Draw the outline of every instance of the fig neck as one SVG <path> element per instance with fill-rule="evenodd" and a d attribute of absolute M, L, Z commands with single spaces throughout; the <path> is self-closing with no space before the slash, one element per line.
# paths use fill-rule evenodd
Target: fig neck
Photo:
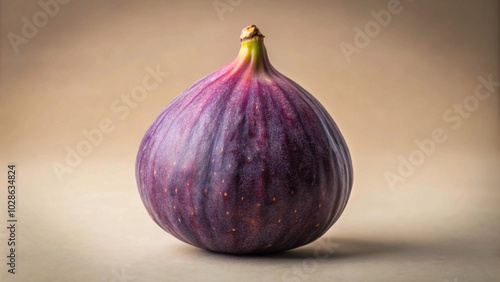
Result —
<path fill-rule="evenodd" d="M 242 30 L 240 38 L 241 40 L 241 48 L 237 57 L 235 61 L 235 67 L 239 69 L 243 68 L 253 73 L 269 73 L 271 70 L 271 66 L 268 58 L 266 49 L 264 45 L 264 35 L 262 35 L 256 26 L 252 25 Z"/>

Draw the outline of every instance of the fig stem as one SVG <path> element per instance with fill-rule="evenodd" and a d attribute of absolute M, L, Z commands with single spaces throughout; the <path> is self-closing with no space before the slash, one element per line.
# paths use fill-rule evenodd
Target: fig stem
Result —
<path fill-rule="evenodd" d="M 249 66 L 246 72 L 251 73 L 257 72 L 261 74 L 264 74 L 271 71 L 271 67 L 267 57 L 267 53 L 264 44 L 263 40 L 264 36 L 255 25 L 250 25 L 242 30 L 240 37 L 241 41 L 241 46 L 240 51 L 236 59 L 234 66 L 238 69 L 244 66 Z"/>
<path fill-rule="evenodd" d="M 240 36 L 240 41 L 244 41 L 249 40 L 256 37 L 263 38 L 264 38 L 264 35 L 260 33 L 260 30 L 254 25 L 250 25 L 242 30 Z"/>

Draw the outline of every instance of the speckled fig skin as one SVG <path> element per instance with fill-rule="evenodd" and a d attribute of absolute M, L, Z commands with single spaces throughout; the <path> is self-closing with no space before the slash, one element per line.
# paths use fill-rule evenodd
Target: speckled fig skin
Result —
<path fill-rule="evenodd" d="M 141 198 L 152 219 L 166 231 L 184 242 L 212 251 L 236 254 L 264 253 L 292 249 L 314 241 L 327 231 L 340 216 L 347 203 L 352 185 L 352 167 L 349 152 L 341 133 L 324 107 L 307 91 L 274 69 L 269 62 L 263 42 L 263 36 L 254 25 L 242 31 L 242 47 L 238 56 L 234 61 L 197 82 L 179 95 L 165 107 L 147 131 L 140 146 L 136 166 L 136 177 Z"/>

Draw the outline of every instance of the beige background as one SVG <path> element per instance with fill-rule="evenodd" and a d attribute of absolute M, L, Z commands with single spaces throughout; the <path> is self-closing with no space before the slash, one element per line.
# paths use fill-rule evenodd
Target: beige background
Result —
<path fill-rule="evenodd" d="M 42 9 L 35 1 L 2 1 L 0 5 L 1 45 L 0 96 L 0 161 L 6 174 L 6 163 L 15 162 L 18 168 L 18 268 L 15 276 L 6 273 L 7 229 L 0 227 L 0 280 L 7 281 L 294 281 L 500 281 L 500 276 L 500 107 L 498 87 L 455 129 L 443 119 L 443 114 L 473 94 L 481 76 L 499 80 L 499 1 L 401 1 L 402 12 L 392 15 L 391 22 L 348 62 L 339 47 L 342 42 L 354 44 L 355 26 L 363 28 L 374 19 L 369 12 L 387 9 L 388 1 L 218 1 L 234 5 L 220 17 L 211 1 L 73 1 L 59 6 L 59 10 L 16 54 L 8 38 L 10 32 L 22 35 L 23 16 L 30 20 Z M 230 62 L 239 50 L 239 31 L 248 24 L 255 24 L 262 30 L 271 61 L 275 67 L 315 95 L 331 113 L 344 135 L 352 153 L 355 177 L 352 195 L 343 216 L 321 240 L 299 249 L 271 256 L 236 257 L 206 252 L 184 244 L 165 233 L 148 217 L 137 192 L 134 173 L 135 156 L 143 134 L 163 107 L 180 92 L 202 77 Z M 441 128 L 447 137 L 404 182 L 391 188 L 384 175 L 387 171 L 397 173 L 400 155 L 407 159 L 417 147 L 413 141 L 429 138 L 435 128 Z M 64 173 L 60 182 L 52 167 L 54 162 L 65 163 L 67 145 L 73 149 L 86 138 L 81 131 L 95 129 L 105 118 L 110 118 L 115 127 L 71 172 Z M 146 67 L 157 67 L 170 74 L 122 120 L 110 105 L 139 85 L 148 73 Z M 0 204 L 3 226 L 6 219 L 6 184 L 2 184 Z M 328 258 L 315 259 L 315 249 Z"/>

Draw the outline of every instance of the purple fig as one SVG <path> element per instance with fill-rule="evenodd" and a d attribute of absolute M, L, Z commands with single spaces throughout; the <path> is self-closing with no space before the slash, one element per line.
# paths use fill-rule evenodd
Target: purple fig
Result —
<path fill-rule="evenodd" d="M 241 50 L 234 61 L 200 80 L 179 95 L 166 106 L 146 132 L 139 149 L 136 165 L 136 177 L 141 198 L 151 218 L 166 231 L 182 241 L 204 249 L 233 254 L 267 253 L 295 248 L 312 242 L 325 233 L 339 217 L 346 206 L 352 186 L 352 166 L 349 151 L 339 129 L 323 106 L 309 93 L 300 86 L 280 73 L 270 64 L 260 31 L 253 24 L 241 32 Z"/>

